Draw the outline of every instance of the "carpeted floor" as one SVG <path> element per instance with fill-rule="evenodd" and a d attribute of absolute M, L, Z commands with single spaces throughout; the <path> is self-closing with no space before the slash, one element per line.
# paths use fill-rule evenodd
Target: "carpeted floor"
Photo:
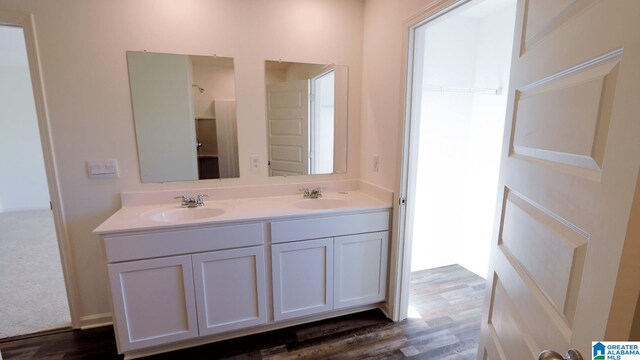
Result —
<path fill-rule="evenodd" d="M 37 210 L 35 211 L 9 212 L 0 213 L 0 338 L 9 337 L 69 326 L 70 318 L 52 212 L 48 210 Z"/>

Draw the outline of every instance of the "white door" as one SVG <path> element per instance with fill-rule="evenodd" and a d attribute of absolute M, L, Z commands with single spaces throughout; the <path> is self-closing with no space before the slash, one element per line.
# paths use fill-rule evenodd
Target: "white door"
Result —
<path fill-rule="evenodd" d="M 269 174 L 273 176 L 308 174 L 309 164 L 308 153 L 309 141 L 308 137 L 309 117 L 309 79 L 296 81 L 267 84 L 267 96 L 266 101 L 267 107 L 269 160 L 270 166 Z"/>
<path fill-rule="evenodd" d="M 265 324 L 267 320 L 266 299 L 266 283 L 264 257 L 264 246 L 252 247 L 219 251 L 193 255 L 194 278 L 200 335 L 209 335 L 256 325 Z"/>
<path fill-rule="evenodd" d="M 334 244 L 334 308 L 337 309 L 360 305 L 371 304 L 385 300 L 386 292 L 388 240 L 388 231 L 368 233 L 356 235 L 336 237 Z"/>
<path fill-rule="evenodd" d="M 272 267 L 274 319 L 277 321 L 324 312 L 333 309 L 333 238 L 310 240 L 276 244 L 272 245 Z"/>
<path fill-rule="evenodd" d="M 491 256 L 478 359 L 536 359 L 542 350 L 551 349 L 564 354 L 568 348 L 577 348 L 587 359 L 591 353 L 591 341 L 603 339 L 609 319 L 609 313 L 638 174 L 640 158 L 640 121 L 637 108 L 640 97 L 640 37 L 638 33 L 640 1 L 618 0 L 605 1 L 578 0 L 574 1 L 519 1 L 509 100 L 501 164 L 499 210 Z"/>
<path fill-rule="evenodd" d="M 109 264 L 108 268 L 116 323 L 115 329 L 120 353 L 186 339 L 198 336 L 197 323 L 191 260 L 191 255 L 184 255 L 146 260 Z"/>
<path fill-rule="evenodd" d="M 142 182 L 160 182 L 184 180 L 198 180 L 198 175 L 194 107 L 192 97 L 191 61 L 187 55 L 162 54 L 129 51 L 127 55 L 133 110 Z"/>

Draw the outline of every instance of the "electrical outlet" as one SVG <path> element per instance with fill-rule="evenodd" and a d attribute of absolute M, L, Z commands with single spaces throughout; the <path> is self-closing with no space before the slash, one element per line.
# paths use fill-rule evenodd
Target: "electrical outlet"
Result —
<path fill-rule="evenodd" d="M 259 172 L 260 162 L 260 156 L 255 154 L 250 156 L 250 164 L 251 170 L 253 173 L 257 173 Z"/>
<path fill-rule="evenodd" d="M 380 161 L 379 155 L 375 154 L 377 155 L 373 155 L 372 169 L 374 173 L 379 171 L 379 159 Z"/>

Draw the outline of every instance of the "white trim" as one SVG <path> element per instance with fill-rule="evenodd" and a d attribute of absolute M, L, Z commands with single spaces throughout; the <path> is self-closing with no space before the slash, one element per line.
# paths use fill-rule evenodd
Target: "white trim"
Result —
<path fill-rule="evenodd" d="M 50 124 L 44 85 L 42 79 L 42 72 L 37 43 L 36 25 L 32 14 L 23 12 L 14 12 L 0 11 L 0 25 L 17 26 L 23 29 L 28 59 L 41 142 L 48 185 L 57 237 L 70 312 L 72 327 L 77 328 L 81 325 L 78 316 L 80 307 L 79 296 L 77 286 L 71 249 L 67 232 L 60 187 L 58 181 L 58 172 L 55 161 L 55 153 L 50 130 Z"/>
<path fill-rule="evenodd" d="M 417 154 L 411 154 L 417 149 L 410 144 L 417 142 L 419 133 L 419 121 L 412 121 L 413 106 L 412 101 L 414 70 L 414 56 L 416 52 L 414 41 L 417 28 L 444 15 L 472 0 L 437 0 L 418 12 L 403 23 L 403 56 L 401 97 L 403 126 L 399 134 L 398 143 L 400 147 L 395 195 L 399 198 L 407 198 L 407 206 L 400 206 L 398 201 L 394 201 L 392 242 L 390 257 L 389 292 L 388 296 L 389 310 L 392 320 L 401 321 L 407 317 L 408 308 L 411 250 L 411 238 L 410 233 L 412 226 L 412 205 L 414 201 L 415 176 L 413 175 L 416 171 L 414 161 Z"/>
<path fill-rule="evenodd" d="M 45 206 L 39 206 L 23 207 L 5 208 L 3 209 L 0 205 L 0 213 L 5 212 L 22 212 L 26 211 L 43 210 L 49 210 L 50 208 L 51 207 Z"/>
<path fill-rule="evenodd" d="M 215 335 L 199 337 L 192 339 L 146 349 L 130 351 L 124 353 L 124 360 L 135 359 L 168 352 L 197 346 L 206 344 L 270 331 L 303 324 L 337 317 L 375 309 L 380 309 L 384 314 L 385 310 L 384 302 L 375 304 L 365 305 L 346 309 L 336 310 L 325 313 L 308 316 L 277 322 L 272 322 L 266 325 L 259 326 Z"/>
<path fill-rule="evenodd" d="M 113 325 L 112 313 L 103 313 L 101 314 L 97 314 L 88 316 L 84 316 L 80 318 L 80 324 L 79 329 L 83 330 L 100 327 Z"/>

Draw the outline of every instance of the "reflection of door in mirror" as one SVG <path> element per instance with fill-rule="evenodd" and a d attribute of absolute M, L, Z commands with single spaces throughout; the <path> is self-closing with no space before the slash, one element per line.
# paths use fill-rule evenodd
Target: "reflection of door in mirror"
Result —
<path fill-rule="evenodd" d="M 269 175 L 274 176 L 303 175 L 310 174 L 329 174 L 334 172 L 335 122 L 335 66 L 319 64 L 309 64 L 267 61 L 265 71 L 269 164 Z"/>
<path fill-rule="evenodd" d="M 309 80 L 298 80 L 271 84 L 267 84 L 267 107 L 268 129 L 269 161 L 269 171 L 271 176 L 301 175 L 308 174 L 308 147 L 309 103 L 308 99 L 309 89 Z"/>
<path fill-rule="evenodd" d="M 136 52 L 127 52 L 129 72 L 142 182 L 160 182 L 186 180 L 228 178 L 239 177 L 238 160 L 238 147 L 235 102 L 235 78 L 232 58 Z"/>
<path fill-rule="evenodd" d="M 163 54 L 155 54 L 140 52 L 127 52 L 131 90 L 142 182 L 156 182 L 186 180 L 194 180 L 198 178 L 196 158 L 194 117 L 191 87 L 191 65 L 189 57 L 183 55 Z"/>

